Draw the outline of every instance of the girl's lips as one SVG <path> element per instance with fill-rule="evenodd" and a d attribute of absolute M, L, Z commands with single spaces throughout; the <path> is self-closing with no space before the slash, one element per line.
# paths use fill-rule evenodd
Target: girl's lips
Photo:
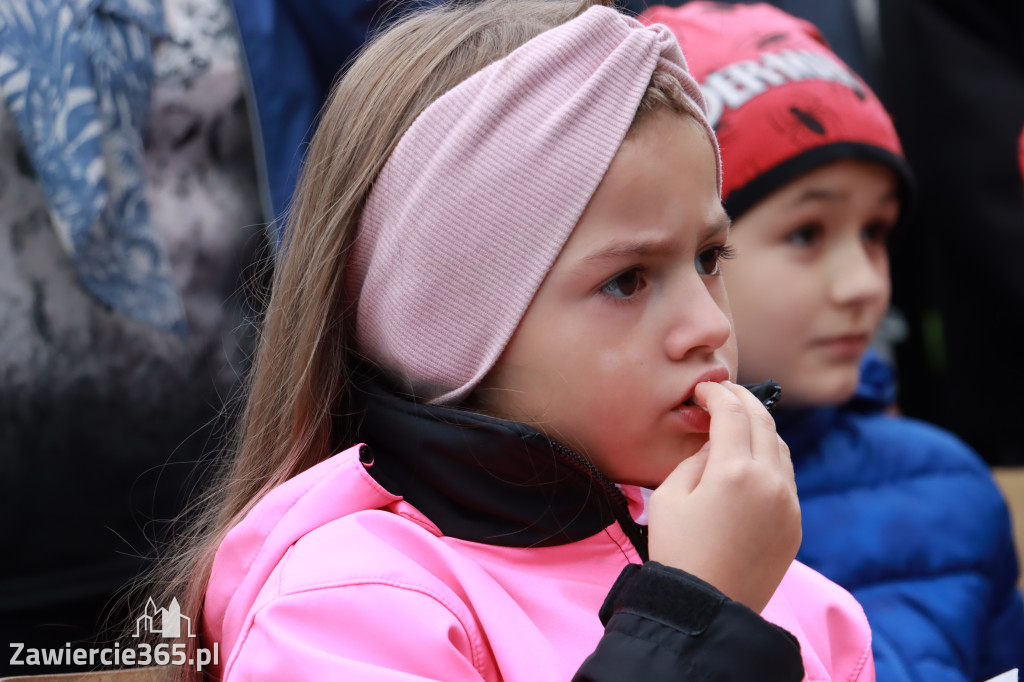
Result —
<path fill-rule="evenodd" d="M 730 379 L 730 374 L 729 369 L 724 367 L 714 367 L 700 374 L 684 396 L 676 405 L 675 409 L 686 407 L 696 407 L 702 410 L 704 408 L 696 404 L 695 397 L 695 391 L 696 385 L 705 382 L 711 382 L 720 383 Z"/>
<path fill-rule="evenodd" d="M 708 433 L 710 429 L 710 423 L 711 419 L 710 415 L 705 408 L 695 405 L 682 404 L 671 410 L 671 415 L 676 422 L 686 431 L 692 433 Z"/>
<path fill-rule="evenodd" d="M 671 411 L 671 416 L 682 429 L 689 433 L 709 433 L 711 418 L 707 410 L 695 402 L 695 386 L 704 382 L 711 382 L 720 383 L 731 378 L 730 370 L 724 366 L 716 366 L 701 373 L 690 387 L 683 399 L 679 401 Z"/>

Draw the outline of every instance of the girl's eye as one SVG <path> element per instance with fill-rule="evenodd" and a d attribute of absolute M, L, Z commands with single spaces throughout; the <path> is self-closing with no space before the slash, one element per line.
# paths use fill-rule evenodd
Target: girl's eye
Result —
<path fill-rule="evenodd" d="M 864 227 L 862 231 L 862 237 L 865 242 L 881 245 L 886 245 L 892 233 L 894 226 L 883 222 L 875 222 Z"/>
<path fill-rule="evenodd" d="M 601 292 L 614 298 L 623 299 L 627 299 L 632 297 L 638 293 L 643 288 L 645 283 L 641 269 L 637 268 L 633 268 L 618 275 L 604 284 L 601 289 Z"/>
<path fill-rule="evenodd" d="M 810 247 L 815 245 L 820 242 L 823 236 L 823 229 L 820 225 L 814 224 L 810 224 L 801 227 L 788 234 L 785 240 L 790 244 L 801 247 Z"/>
<path fill-rule="evenodd" d="M 700 275 L 717 276 L 720 272 L 721 261 L 734 257 L 734 251 L 732 247 L 727 245 L 717 245 L 706 249 L 698 254 L 695 260 L 696 269 Z"/>

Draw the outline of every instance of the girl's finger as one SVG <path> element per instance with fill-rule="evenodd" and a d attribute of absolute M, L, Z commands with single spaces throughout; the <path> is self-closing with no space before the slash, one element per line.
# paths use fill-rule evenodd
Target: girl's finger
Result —
<path fill-rule="evenodd" d="M 749 416 L 750 422 L 750 445 L 755 459 L 762 459 L 774 463 L 781 463 L 782 459 L 774 420 L 761 401 L 744 387 L 730 382 L 724 386 L 742 401 Z"/>
<path fill-rule="evenodd" d="M 695 387 L 695 397 L 708 411 L 711 416 L 709 435 L 711 460 L 735 457 L 751 457 L 751 428 L 748 410 L 740 398 L 724 385 L 712 382 L 702 382 Z"/>
<path fill-rule="evenodd" d="M 794 495 L 798 494 L 795 481 L 795 473 L 790 449 L 787 443 L 783 440 L 781 436 L 776 435 L 780 456 L 780 460 L 783 466 L 787 476 L 787 480 L 792 482 L 791 488 Z"/>
<path fill-rule="evenodd" d="M 681 462 L 658 487 L 670 487 L 690 493 L 694 491 L 700 483 L 710 452 L 710 440 L 704 446 L 695 453 Z"/>

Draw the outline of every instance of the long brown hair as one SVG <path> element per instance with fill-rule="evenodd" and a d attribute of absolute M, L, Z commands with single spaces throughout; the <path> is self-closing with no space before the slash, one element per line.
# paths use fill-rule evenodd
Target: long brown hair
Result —
<path fill-rule="evenodd" d="M 572 19 L 593 4 L 611 4 L 610 0 L 482 0 L 457 2 L 405 15 L 368 43 L 334 87 L 312 140 L 290 212 L 282 255 L 277 266 L 244 407 L 231 448 L 211 489 L 197 504 L 198 512 L 147 582 L 148 593 L 135 597 L 142 602 L 151 595 L 158 605 L 177 599 L 183 613 L 198 625 L 214 555 L 225 534 L 271 489 L 354 442 L 359 411 L 348 384 L 353 363 L 348 302 L 344 288 L 344 265 L 364 203 L 374 181 L 402 134 L 428 105 L 463 80 L 544 31 Z M 660 106 L 686 111 L 671 84 L 656 75 L 639 109 L 638 118 Z M 177 680 L 200 680 L 202 675 L 189 666 L 174 666 L 173 675 Z M 184 641 L 194 656 L 196 638 Z"/>

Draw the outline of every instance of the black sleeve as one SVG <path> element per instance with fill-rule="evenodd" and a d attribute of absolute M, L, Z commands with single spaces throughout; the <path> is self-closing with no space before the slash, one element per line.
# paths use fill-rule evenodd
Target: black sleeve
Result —
<path fill-rule="evenodd" d="M 660 682 L 664 680 L 697 681 L 738 681 L 801 682 L 804 673 L 799 644 L 794 636 L 738 602 L 733 601 L 709 584 L 683 571 L 652 562 L 641 565 L 632 564 L 623 569 L 599 613 L 606 630 L 596 649 L 584 662 L 572 682 L 621 682 L 637 680 Z"/>

